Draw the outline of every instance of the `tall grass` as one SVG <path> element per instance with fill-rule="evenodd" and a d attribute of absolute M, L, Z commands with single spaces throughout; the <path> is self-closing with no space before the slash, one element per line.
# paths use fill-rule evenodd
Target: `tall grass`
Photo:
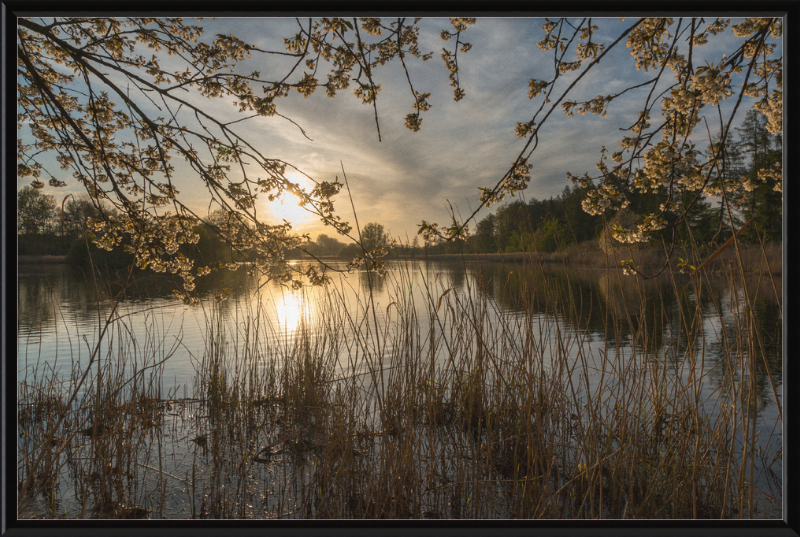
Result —
<path fill-rule="evenodd" d="M 539 255 L 544 261 L 598 268 L 618 265 L 620 259 L 631 259 L 638 268 L 646 274 L 651 274 L 663 267 L 667 256 L 664 248 L 648 247 L 627 249 L 620 247 L 613 255 L 603 252 L 597 241 L 593 240 L 578 244 L 569 245 L 557 252 Z M 769 242 L 762 244 L 741 244 L 738 255 L 734 247 L 728 247 L 710 261 L 704 268 L 708 272 L 725 275 L 728 271 L 730 263 L 738 263 L 740 259 L 745 273 L 752 274 L 767 273 L 782 274 L 782 244 L 778 242 Z M 671 267 L 677 268 L 679 257 L 688 260 L 693 266 L 699 266 L 714 254 L 716 247 L 704 246 L 696 247 L 677 247 L 670 255 Z"/>
<path fill-rule="evenodd" d="M 579 296 L 568 272 L 556 277 L 538 262 L 510 267 L 501 283 L 482 273 L 457 288 L 448 279 L 424 274 L 410 261 L 385 274 L 369 273 L 360 291 L 343 281 L 312 297 L 314 314 L 304 315 L 293 334 L 279 332 L 268 320 L 269 302 L 255 293 L 251 302 L 206 307 L 205 351 L 195 359 L 196 379 L 189 395 L 166 390 L 162 364 L 175 349 L 165 344 L 156 321 L 136 331 L 114 310 L 100 327 L 108 344 L 93 349 L 88 363 L 74 355 L 69 376 L 32 367 L 18 387 L 20 517 L 283 518 L 623 518 L 759 518 L 780 516 L 780 426 L 759 419 L 764 404 L 780 405 L 780 386 L 765 349 L 765 336 L 740 272 L 727 266 L 728 294 L 712 296 L 710 312 L 692 297 L 708 296 L 709 275 L 681 276 L 668 272 L 656 286 L 612 272 Z M 491 298 L 490 287 L 500 285 L 518 306 L 511 314 Z M 392 302 L 377 304 L 371 289 L 385 285 Z M 602 336 L 589 329 L 590 319 L 603 324 Z"/>

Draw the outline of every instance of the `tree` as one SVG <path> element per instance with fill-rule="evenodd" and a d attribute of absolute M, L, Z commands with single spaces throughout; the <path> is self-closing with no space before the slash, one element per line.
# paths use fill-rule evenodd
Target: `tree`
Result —
<path fill-rule="evenodd" d="M 543 224 L 536 232 L 533 237 L 533 246 L 537 251 L 546 252 L 553 252 L 562 248 L 570 242 L 567 231 L 563 225 L 557 219 L 550 219 Z"/>
<path fill-rule="evenodd" d="M 311 239 L 292 232 L 291 222 L 272 224 L 259 221 L 254 206 L 260 194 L 271 200 L 289 193 L 299 198 L 300 204 L 345 236 L 352 229 L 335 214 L 332 199 L 343 185 L 336 181 L 319 181 L 308 191 L 286 177 L 287 168 L 299 172 L 292 164 L 263 155 L 254 142 L 240 133 L 240 120 L 279 115 L 276 102 L 294 90 L 306 97 L 321 87 L 331 97 L 355 83 L 354 95 L 375 110 L 376 126 L 380 137 L 376 103 L 381 87 L 375 80 L 382 66 L 396 58 L 406 71 L 409 59 L 427 60 L 433 55 L 419 52 L 417 26 L 403 17 L 387 22 L 372 18 L 353 19 L 325 18 L 298 24 L 298 33 L 284 40 L 286 51 L 262 50 L 229 34 L 203 40 L 203 27 L 186 25 L 181 18 L 54 18 L 46 20 L 18 18 L 18 116 L 20 128 L 28 124 L 33 141 L 18 146 L 18 176 L 33 178 L 32 185 L 43 188 L 42 173 L 49 175 L 51 188 L 65 186 L 42 165 L 42 154 L 55 154 L 59 164 L 84 186 L 93 201 L 105 200 L 119 212 L 94 223 L 97 244 L 108 250 L 123 243 L 136 257 L 139 267 L 179 274 L 185 283 L 178 296 L 190 302 L 196 276 L 208 273 L 209 267 L 196 267 L 179 251 L 180 245 L 200 240 L 192 228 L 203 219 L 184 204 L 172 180 L 180 166 L 193 172 L 207 190 L 213 206 L 227 214 L 224 225 L 212 228 L 237 251 L 255 251 L 256 268 L 273 278 L 299 286 L 298 268 L 285 262 L 284 252 L 305 246 Z M 235 64 L 254 53 L 295 59 L 286 72 L 241 74 Z M 189 90 L 207 98 L 233 97 L 238 111 L 249 114 L 237 120 L 212 116 L 185 93 Z M 419 131 L 430 94 L 416 91 L 408 77 L 414 109 L 406 118 L 407 128 Z M 442 36 L 464 53 L 470 48 L 461 35 L 475 19 L 455 18 Z M 458 101 L 461 97 L 456 51 L 442 53 Z M 325 280 L 313 266 L 301 272 L 314 284 Z M 324 83 L 316 78 L 318 70 L 331 69 Z M 257 94 L 254 86 L 263 87 L 263 94 Z M 301 63 L 308 71 L 298 74 Z"/>
<path fill-rule="evenodd" d="M 572 188 L 566 186 L 560 197 L 563 214 L 564 225 L 568 231 L 568 235 L 576 242 L 582 242 L 595 238 L 602 226 L 602 218 L 596 215 L 592 215 L 583 210 L 582 205 L 582 201 L 587 195 L 586 189 L 584 189 L 578 185 L 573 185 Z"/>
<path fill-rule="evenodd" d="M 385 249 L 390 243 L 390 235 L 384 231 L 384 227 L 380 224 L 374 222 L 370 222 L 365 225 L 361 231 L 361 245 L 366 252 L 370 252 Z"/>
<path fill-rule="evenodd" d="M 497 233 L 496 218 L 494 214 L 490 214 L 477 223 L 475 233 L 471 238 L 478 252 L 488 253 L 497 251 Z"/>
<path fill-rule="evenodd" d="M 495 225 L 498 251 L 507 252 L 520 251 L 523 247 L 520 241 L 522 235 L 530 235 L 532 229 L 527 205 L 521 200 L 517 200 L 499 206 L 495 214 Z"/>
<path fill-rule="evenodd" d="M 336 255 L 344 245 L 342 242 L 335 238 L 324 234 L 319 234 L 315 243 L 318 245 L 321 255 Z"/>
<path fill-rule="evenodd" d="M 192 227 L 202 219 L 185 205 L 171 181 L 178 171 L 173 159 L 189 169 L 207 189 L 213 205 L 228 214 L 224 226 L 214 228 L 234 249 L 255 251 L 256 268 L 275 278 L 300 286 L 295 269 L 282 258 L 285 251 L 306 246 L 311 238 L 293 233 L 290 223 L 261 223 L 254 209 L 257 196 L 274 199 L 288 193 L 338 232 L 349 236 L 350 226 L 334 213 L 333 199 L 342 183 L 319 181 L 308 192 L 285 175 L 291 164 L 264 155 L 240 130 L 240 120 L 278 115 L 277 102 L 292 90 L 306 96 L 322 87 L 330 97 L 353 84 L 355 96 L 374 110 L 378 139 L 381 133 L 376 103 L 382 87 L 375 81 L 383 65 L 397 61 L 407 76 L 413 111 L 406 116 L 406 127 L 418 131 L 431 94 L 414 89 L 407 65 L 411 57 L 424 61 L 433 55 L 419 51 L 417 21 L 327 18 L 298 22 L 298 33 L 285 39 L 286 51 L 264 51 L 229 34 L 203 40 L 203 28 L 184 24 L 181 19 L 126 18 L 55 18 L 46 20 L 18 19 L 18 116 L 20 128 L 29 124 L 34 142 L 19 144 L 18 176 L 33 177 L 34 186 L 45 186 L 40 178 L 45 172 L 54 188 L 64 185 L 41 164 L 42 153 L 55 153 L 63 169 L 70 169 L 94 201 L 106 200 L 119 211 L 96 224 L 98 244 L 110 249 L 124 241 L 140 266 L 179 274 L 185 282 L 180 296 L 188 300 L 196 275 L 207 273 L 208 267 L 195 267 L 179 252 L 179 245 L 199 240 Z M 740 183 L 726 184 L 719 168 L 735 117 L 745 96 L 756 99 L 755 109 L 766 115 L 769 133 L 779 134 L 782 124 L 782 57 L 774 57 L 782 32 L 781 18 L 748 18 L 733 27 L 727 19 L 642 18 L 629 23 L 612 42 L 598 42 L 599 28 L 591 18 L 545 20 L 541 50 L 553 53 L 553 76 L 528 80 L 531 113 L 516 123 L 515 132 L 526 143 L 494 186 L 481 187 L 478 208 L 462 222 L 455 217 L 447 228 L 423 221 L 419 229 L 427 243 L 465 238 L 468 224 L 482 208 L 526 189 L 542 129 L 553 112 L 606 115 L 613 100 L 642 91 L 640 116 L 621 137 L 619 152 L 601 151 L 598 177 L 566 175 L 587 192 L 581 207 L 594 216 L 626 206 L 633 191 L 665 192 L 662 204 L 632 228 L 616 230 L 617 240 L 640 243 L 659 230 L 675 230 L 685 221 L 692 207 L 704 197 L 734 191 Z M 633 64 L 653 77 L 612 94 L 573 98 L 574 89 L 615 48 L 623 44 L 629 47 Z M 440 37 L 455 44 L 441 53 L 457 100 L 463 97 L 457 57 L 472 48 L 462 35 L 476 19 L 454 18 Z M 254 53 L 295 59 L 288 72 L 240 74 L 235 64 Z M 231 97 L 246 116 L 236 120 L 214 117 L 185 95 L 188 90 L 207 98 Z M 697 64 L 700 48 L 730 28 L 737 40 L 717 61 Z M 720 140 L 707 155 L 697 147 L 713 124 Z M 781 167 L 765 169 L 780 190 Z M 736 99 L 723 118 L 717 105 L 730 97 Z M 312 266 L 303 273 L 315 284 L 324 280 Z M 676 211 L 671 196 L 677 192 L 689 200 Z M 329 68 L 325 83 L 316 77 Z M 158 54 L 140 54 L 147 47 Z"/>
<path fill-rule="evenodd" d="M 62 236 L 70 238 L 75 238 L 80 236 L 86 232 L 89 228 L 90 223 L 95 220 L 100 220 L 102 211 L 98 209 L 88 196 L 85 194 L 80 196 L 70 196 L 63 204 L 63 210 L 59 215 L 60 221 L 57 226 Z"/>
<path fill-rule="evenodd" d="M 363 253 L 362 249 L 356 244 L 352 243 L 341 248 L 337 254 L 339 258 L 340 257 L 345 258 L 349 260 L 360 259 Z"/>
<path fill-rule="evenodd" d="M 744 157 L 749 157 L 749 164 L 742 172 L 741 188 L 737 190 L 737 195 L 745 222 L 753 219 L 755 226 L 743 231 L 744 238 L 754 238 L 757 228 L 767 239 L 780 240 L 782 236 L 782 191 L 779 170 L 782 158 L 780 135 L 774 135 L 769 131 L 768 118 L 755 110 L 749 110 L 741 127 L 736 129 L 739 135 L 738 148 Z"/>
<path fill-rule="evenodd" d="M 17 214 L 18 233 L 24 235 L 42 235 L 50 231 L 55 215 L 56 205 L 53 196 L 43 194 L 41 191 L 30 186 L 24 186 L 18 193 L 17 206 L 18 216 Z"/>

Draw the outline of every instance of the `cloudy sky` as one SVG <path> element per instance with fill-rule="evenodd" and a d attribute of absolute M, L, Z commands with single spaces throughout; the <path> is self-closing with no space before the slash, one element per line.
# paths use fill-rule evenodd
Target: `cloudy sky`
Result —
<path fill-rule="evenodd" d="M 321 90 L 306 98 L 296 92 L 275 102 L 280 112 L 304 128 L 309 141 L 296 126 L 281 117 L 259 118 L 237 124 L 236 131 L 251 140 L 266 157 L 286 160 L 317 180 L 332 180 L 346 170 L 360 224 L 373 221 L 383 224 L 395 237 L 413 237 L 421 220 L 448 223 L 448 202 L 464 217 L 478 206 L 479 186 L 494 186 L 527 142 L 515 136 L 515 123 L 531 120 L 543 97 L 528 100 L 528 79 L 551 79 L 553 75 L 553 53 L 541 51 L 537 44 L 545 35 L 540 18 L 481 18 L 461 36 L 474 46 L 467 54 L 459 53 L 460 82 L 467 95 L 459 102 L 454 102 L 446 68 L 440 56 L 443 45 L 452 51 L 454 43 L 441 40 L 440 31 L 453 28 L 447 19 L 433 18 L 420 21 L 420 51 L 435 53 L 427 63 L 414 60 L 407 63 L 415 90 L 430 93 L 431 110 L 423 114 L 422 129 L 416 133 L 404 128 L 404 117 L 412 111 L 413 98 L 400 62 L 393 62 L 379 69 L 374 78 L 382 87 L 377 103 L 382 142 L 378 138 L 372 106 L 365 106 L 352 93 L 353 86 L 331 99 Z M 650 88 L 646 86 L 612 102 L 606 118 L 592 115 L 567 117 L 558 109 L 549 117 L 540 134 L 539 146 L 531 159 L 533 177 L 523 197 L 540 199 L 558 195 L 569 183 L 565 178 L 566 172 L 595 174 L 601 146 L 616 152 L 623 128 L 631 126 Z M 571 90 L 571 100 L 584 100 L 617 92 L 653 77 L 638 70 L 623 41 Z M 283 50 L 282 37 L 291 37 L 299 30 L 295 19 L 236 18 L 202 22 L 208 35 L 232 34 L 263 49 Z M 268 213 L 293 221 L 297 230 L 312 234 L 331 231 L 305 216 L 289 199 L 283 205 L 263 203 Z M 208 199 L 197 177 L 187 173 L 175 180 L 186 202 L 202 214 L 206 212 Z M 239 66 L 242 72 L 260 71 L 263 78 L 279 78 L 288 66 L 274 56 L 256 55 Z M 695 51 L 695 64 L 707 60 L 716 62 L 735 40 L 729 28 L 724 36 Z M 592 39 L 610 45 L 634 20 L 593 19 L 600 28 Z M 203 102 L 203 108 L 218 117 L 235 119 L 237 112 L 227 100 L 219 99 Z M 336 197 L 338 213 L 353 223 L 352 210 L 345 193 Z M 580 71 L 560 78 L 562 90 L 571 83 Z M 734 98 L 721 104 L 725 116 L 733 109 Z M 746 102 L 737 114 L 737 124 L 751 104 Z M 326 71 L 320 70 L 316 77 L 324 82 Z M 479 219 L 493 211 L 494 207 L 479 214 Z"/>

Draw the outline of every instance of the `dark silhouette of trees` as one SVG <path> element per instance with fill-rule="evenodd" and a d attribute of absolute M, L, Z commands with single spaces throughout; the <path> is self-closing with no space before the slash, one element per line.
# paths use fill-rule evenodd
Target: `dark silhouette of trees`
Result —
<path fill-rule="evenodd" d="M 334 237 L 331 237 L 325 234 L 319 234 L 314 245 L 317 248 L 313 249 L 309 248 L 310 251 L 315 252 L 322 256 L 328 256 L 337 255 L 340 250 L 346 245 Z"/>
<path fill-rule="evenodd" d="M 17 227 L 19 235 L 42 235 L 51 231 L 55 214 L 56 206 L 53 196 L 41 193 L 43 192 L 30 186 L 24 186 L 17 194 Z"/>
<path fill-rule="evenodd" d="M 88 230 L 91 222 L 102 218 L 101 212 L 90 199 L 88 195 L 85 194 L 77 196 L 70 196 L 63 201 L 63 209 L 57 217 L 57 226 L 61 235 L 67 239 L 73 239 L 81 236 Z"/>
<path fill-rule="evenodd" d="M 755 225 L 744 230 L 742 234 L 744 239 L 755 240 L 757 233 L 761 233 L 768 240 L 780 241 L 782 237 L 782 185 L 779 171 L 782 159 L 782 138 L 780 133 L 774 134 L 769 131 L 768 118 L 755 110 L 749 110 L 741 127 L 736 129 L 739 135 L 737 148 L 745 159 L 749 161 L 743 171 L 741 186 L 737 191 L 738 200 L 744 222 L 752 218 Z"/>
<path fill-rule="evenodd" d="M 370 252 L 376 250 L 386 249 L 390 243 L 390 235 L 384 230 L 384 226 L 375 222 L 369 222 L 361 230 L 361 245 L 365 251 Z"/>
<path fill-rule="evenodd" d="M 497 224 L 495 215 L 489 214 L 477 223 L 475 233 L 470 239 L 474 251 L 486 253 L 496 251 L 498 247 Z"/>

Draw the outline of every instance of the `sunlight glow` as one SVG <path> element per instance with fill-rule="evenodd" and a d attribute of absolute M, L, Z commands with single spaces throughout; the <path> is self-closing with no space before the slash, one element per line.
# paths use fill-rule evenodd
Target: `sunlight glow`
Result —
<path fill-rule="evenodd" d="M 270 217 L 268 220 L 273 220 L 272 224 L 279 224 L 281 220 L 285 220 L 292 224 L 293 228 L 300 228 L 315 221 L 316 217 L 305 209 L 299 206 L 299 198 L 293 194 L 286 192 L 279 198 L 273 201 L 264 200 L 264 206 Z M 287 174 L 287 179 L 297 184 L 304 189 L 308 189 L 313 188 L 313 184 L 306 178 L 296 174 Z"/>
<path fill-rule="evenodd" d="M 293 194 L 286 194 L 280 199 L 266 203 L 266 207 L 271 216 L 279 220 L 285 220 L 291 223 L 294 228 L 313 220 L 314 216 L 310 213 L 298 205 L 298 200 Z"/>
<path fill-rule="evenodd" d="M 290 334 L 295 332 L 299 327 L 302 320 L 308 322 L 312 312 L 310 302 L 302 291 L 293 292 L 289 291 L 285 291 L 279 296 L 273 296 L 273 302 L 275 310 L 278 327 L 281 333 Z"/>

